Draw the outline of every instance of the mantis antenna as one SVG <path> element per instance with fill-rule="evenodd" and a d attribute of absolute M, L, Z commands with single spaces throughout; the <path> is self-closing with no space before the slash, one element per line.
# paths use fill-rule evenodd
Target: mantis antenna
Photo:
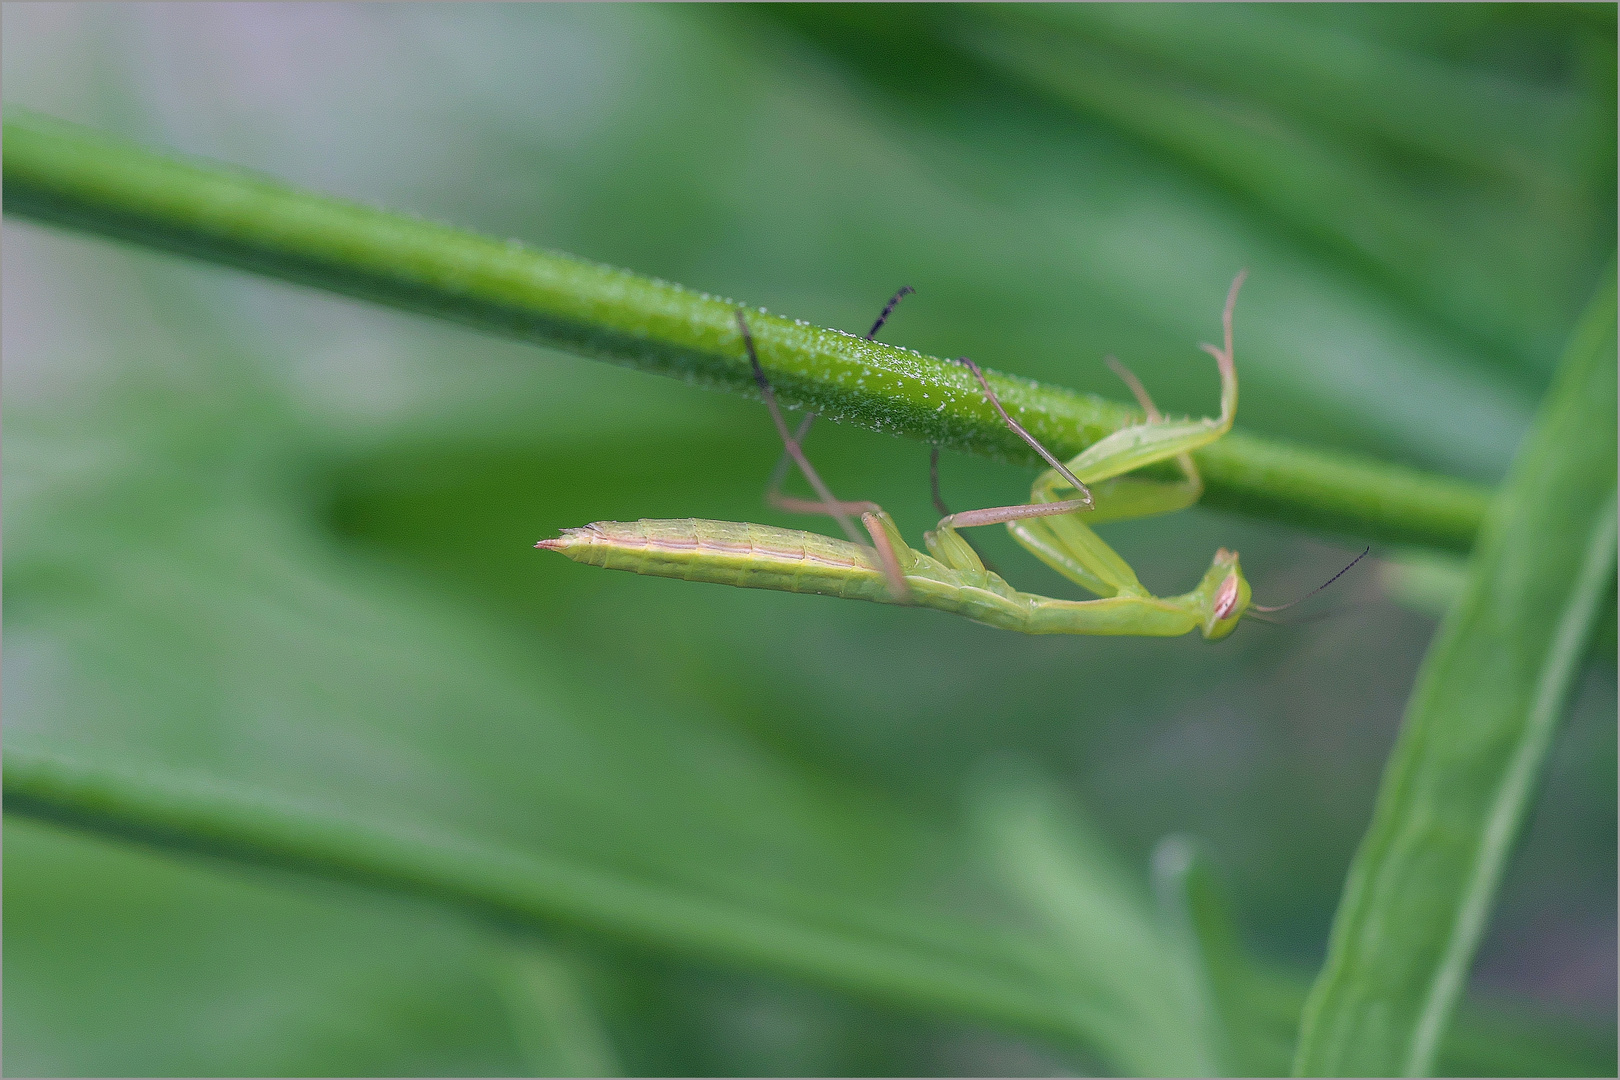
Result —
<path fill-rule="evenodd" d="M 1282 605 L 1268 606 L 1251 603 L 1250 607 L 1252 611 L 1269 613 L 1280 611 L 1290 608 L 1316 595 L 1329 587 L 1370 553 L 1371 546 L 1369 545 L 1348 564 L 1325 582 L 1308 593 Z"/>

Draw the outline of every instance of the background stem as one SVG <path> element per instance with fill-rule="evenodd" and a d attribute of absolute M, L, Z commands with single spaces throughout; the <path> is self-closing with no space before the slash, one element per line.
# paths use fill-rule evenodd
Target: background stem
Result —
<path fill-rule="evenodd" d="M 24 751 L 5 755 L 6 811 L 159 848 L 347 881 L 448 903 L 507 925 L 583 929 L 690 956 L 771 970 L 881 1000 L 892 998 L 1065 1039 L 1089 1034 L 1071 1006 L 1023 972 L 994 969 L 941 957 L 925 950 L 773 916 L 673 887 L 657 888 L 635 878 L 514 849 L 487 847 L 455 834 L 432 835 L 353 817 L 326 807 L 292 805 L 267 793 L 164 773 L 99 769 L 70 758 Z"/>
<path fill-rule="evenodd" d="M 4 120 L 4 212 L 216 262 L 749 396 L 757 396 L 734 319 L 736 302 L 630 272 L 308 192 L 232 167 L 162 155 L 91 130 L 31 113 L 15 112 Z M 1310 449 L 1237 431 L 1194 456 L 1206 476 L 1208 505 L 1330 533 L 1467 550 L 1482 519 L 1490 492 L 1479 485 L 1342 453 Z M 1040 464 L 993 412 L 970 375 L 955 363 L 752 309 L 748 316 L 764 365 L 782 401 L 838 420 L 1024 464 Z M 992 372 L 985 373 L 1013 416 L 1060 456 L 1069 457 L 1141 414 L 1122 404 Z"/>

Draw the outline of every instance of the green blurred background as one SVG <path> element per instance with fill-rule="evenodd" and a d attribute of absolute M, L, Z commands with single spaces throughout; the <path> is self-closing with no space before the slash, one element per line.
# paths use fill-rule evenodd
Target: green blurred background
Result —
<path fill-rule="evenodd" d="M 989 837 L 1008 790 L 1038 789 L 1089 842 L 1087 863 L 1145 894 L 1151 851 L 1169 833 L 1191 835 L 1212 858 L 1255 963 L 1302 988 L 1319 964 L 1334 906 L 1444 592 L 1405 589 L 1394 550 L 1335 585 L 1332 617 L 1291 627 L 1248 626 L 1226 642 L 1024 638 L 926 612 L 611 574 L 532 551 L 534 540 L 591 520 L 694 516 L 807 526 L 759 502 L 779 445 L 759 404 L 294 288 L 7 219 L 4 236 L 6 733 L 16 742 L 543 853 L 792 921 L 949 926 L 953 949 L 993 951 L 997 926 L 1019 926 Z M 1574 321 L 1615 249 L 1615 8 L 1611 5 L 921 6 L 22 4 L 4 6 L 5 101 L 343 196 L 581 255 L 860 333 L 899 284 L 914 285 L 885 340 L 1122 398 L 1101 357 L 1118 354 L 1171 412 L 1212 413 L 1216 379 L 1194 343 L 1215 336 L 1226 284 L 1250 267 L 1237 321 L 1243 428 L 1493 483 L 1504 473 Z M 1051 1040 L 607 935 L 494 927 L 466 912 L 352 886 L 168 855 L 10 817 L 5 829 L 6 1064 L 8 1074 L 1047 1074 L 1144 1066 L 1117 1046 Z M 1475 1006 L 1569 1052 L 1521 1070 L 1613 1069 L 1616 995 L 1616 673 L 1611 657 L 1589 664 L 1474 973 Z M 1279 603 L 1331 575 L 1357 545 L 1200 510 L 1104 529 L 1154 590 L 1190 588 L 1219 544 L 1238 549 L 1261 602 Z M 931 524 L 924 446 L 825 423 L 807 445 L 836 492 L 883 502 L 912 537 Z M 946 454 L 944 487 L 953 507 L 1005 504 L 1028 488 L 1028 470 Z M 1066 597 L 1072 589 L 994 529 L 983 545 L 1020 587 Z"/>

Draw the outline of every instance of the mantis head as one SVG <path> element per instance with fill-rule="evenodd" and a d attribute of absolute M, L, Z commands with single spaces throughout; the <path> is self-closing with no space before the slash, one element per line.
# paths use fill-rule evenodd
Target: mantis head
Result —
<path fill-rule="evenodd" d="M 1251 589 L 1241 570 L 1238 554 L 1223 548 L 1218 550 L 1210 568 L 1199 585 L 1188 597 L 1199 620 L 1199 628 L 1207 640 L 1218 640 L 1230 634 L 1251 604 Z"/>

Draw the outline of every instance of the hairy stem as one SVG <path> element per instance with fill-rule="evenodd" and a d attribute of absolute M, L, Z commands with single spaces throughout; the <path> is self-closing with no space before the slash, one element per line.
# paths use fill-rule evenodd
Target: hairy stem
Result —
<path fill-rule="evenodd" d="M 311 193 L 229 166 L 168 156 L 38 114 L 16 112 L 4 124 L 5 213 L 183 254 L 742 394 L 758 396 L 736 321 L 736 302 L 577 258 Z M 1478 485 L 1341 453 L 1310 449 L 1236 431 L 1193 456 L 1206 479 L 1206 504 L 1322 531 L 1463 550 L 1471 546 L 1490 494 Z M 765 372 L 783 403 L 870 428 L 1033 466 L 1040 461 L 992 409 L 974 378 L 961 365 L 752 309 L 747 313 Z M 986 378 L 1014 420 L 1065 459 L 1143 415 L 1133 407 L 987 371 Z"/>

